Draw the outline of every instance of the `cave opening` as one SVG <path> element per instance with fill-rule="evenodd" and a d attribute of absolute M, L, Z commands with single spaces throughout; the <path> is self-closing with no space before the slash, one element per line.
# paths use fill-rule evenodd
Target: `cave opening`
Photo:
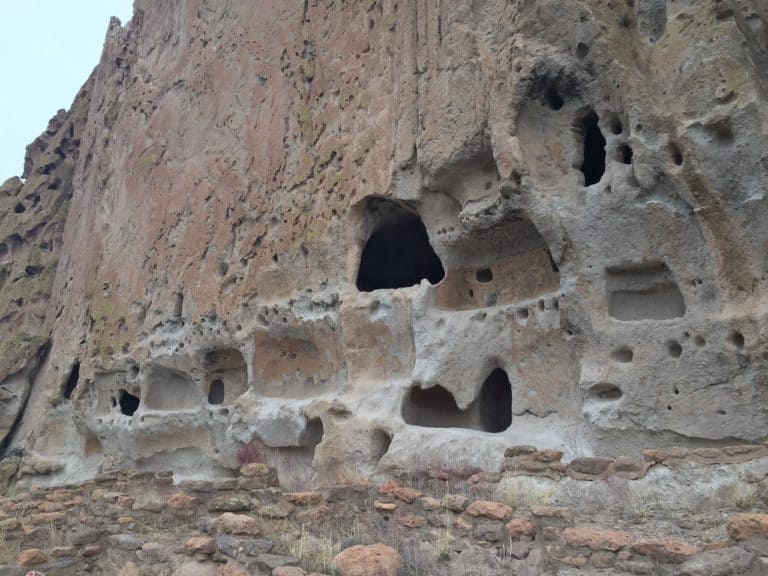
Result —
<path fill-rule="evenodd" d="M 580 127 L 583 138 L 583 161 L 580 169 L 584 175 L 585 181 L 585 186 L 589 186 L 598 183 L 601 179 L 605 171 L 605 159 L 606 155 L 605 150 L 606 140 L 601 131 L 598 124 L 599 117 L 595 112 L 591 110 L 582 118 Z"/>
<path fill-rule="evenodd" d="M 246 361 L 241 351 L 235 348 L 226 348 L 206 352 L 203 361 L 205 372 L 205 381 L 210 383 L 207 392 L 209 405 L 229 405 L 234 403 L 239 396 L 246 392 L 248 380 Z"/>
<path fill-rule="evenodd" d="M 451 392 L 439 385 L 424 389 L 414 386 L 410 391 L 403 406 L 403 416 L 406 423 L 419 426 L 430 427 L 443 427 L 447 428 L 454 427 L 466 428 L 471 427 L 465 413 L 460 410 Z"/>
<path fill-rule="evenodd" d="M 444 428 L 467 428 L 493 433 L 504 432 L 512 423 L 512 390 L 506 371 L 496 367 L 485 380 L 475 401 L 465 411 L 459 408 L 452 393 L 443 387 L 438 385 L 425 389 L 415 386 L 410 390 L 405 399 L 402 410 L 403 417 L 406 423 L 418 426 Z"/>
<path fill-rule="evenodd" d="M 225 390 L 224 383 L 221 379 L 217 379 L 212 381 L 210 387 L 208 397 L 208 403 L 212 405 L 218 405 L 223 404 L 225 396 Z"/>
<path fill-rule="evenodd" d="M 301 436 L 300 445 L 311 448 L 312 452 L 322 442 L 324 434 L 324 427 L 321 418 L 312 418 L 307 421 L 307 424 L 305 429 Z"/>
<path fill-rule="evenodd" d="M 122 390 L 120 395 L 119 402 L 121 413 L 128 416 L 132 416 L 136 411 L 140 404 L 140 398 L 130 393 L 125 390 Z"/>
<path fill-rule="evenodd" d="M 444 278 L 445 272 L 441 262 L 430 243 L 425 225 L 417 214 L 389 201 L 379 199 L 376 203 L 377 210 L 386 212 L 385 217 L 376 228 L 368 240 L 362 252 L 356 283 L 358 290 L 368 292 L 380 289 L 402 288 L 418 284 L 422 279 L 426 279 L 432 284 L 437 284 Z M 381 205 L 389 205 L 382 210 Z"/>
<path fill-rule="evenodd" d="M 71 369 L 68 377 L 65 383 L 63 393 L 64 398 L 68 400 L 70 399 L 77 385 L 79 380 L 80 370 L 80 364 L 79 360 L 76 360 Z"/>
<path fill-rule="evenodd" d="M 512 417 L 512 394 L 511 385 L 505 371 L 500 368 L 495 368 L 484 382 L 479 397 L 479 414 L 480 426 L 484 431 L 493 433 L 502 432 L 511 425 Z"/>

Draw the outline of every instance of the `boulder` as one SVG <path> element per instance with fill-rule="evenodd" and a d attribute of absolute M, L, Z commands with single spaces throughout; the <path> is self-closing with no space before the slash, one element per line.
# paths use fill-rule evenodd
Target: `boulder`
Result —
<path fill-rule="evenodd" d="M 353 546 L 344 550 L 333 558 L 332 567 L 337 576 L 396 576 L 402 564 L 402 559 L 398 551 L 391 547 L 383 544 L 375 544 L 367 546 L 361 545 Z"/>

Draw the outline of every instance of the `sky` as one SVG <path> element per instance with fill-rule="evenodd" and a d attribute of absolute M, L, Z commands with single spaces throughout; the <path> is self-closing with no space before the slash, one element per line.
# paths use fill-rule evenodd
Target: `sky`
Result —
<path fill-rule="evenodd" d="M 9 177 L 22 174 L 25 147 L 45 130 L 49 119 L 61 108 L 69 108 L 76 94 L 99 60 L 110 17 L 118 16 L 124 26 L 131 18 L 133 0 L 1 0 L 0 5 L 0 185 Z"/>

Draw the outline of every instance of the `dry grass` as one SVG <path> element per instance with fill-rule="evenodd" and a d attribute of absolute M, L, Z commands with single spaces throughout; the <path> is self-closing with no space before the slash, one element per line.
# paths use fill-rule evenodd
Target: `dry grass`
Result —
<path fill-rule="evenodd" d="M 128 561 L 122 568 L 118 573 L 118 576 L 140 576 L 140 571 L 135 563 Z"/>
<path fill-rule="evenodd" d="M 301 530 L 298 534 L 292 541 L 288 543 L 287 548 L 290 555 L 298 559 L 303 569 L 309 572 L 316 572 L 328 574 L 333 576 L 334 572 L 331 565 L 333 559 L 339 548 L 334 542 L 332 536 L 319 537 L 309 533 L 303 525 Z"/>
<path fill-rule="evenodd" d="M 759 504 L 759 496 L 756 487 L 752 485 L 736 484 L 733 488 L 733 493 L 732 497 L 734 506 L 741 510 L 747 510 L 753 508 Z"/>
<path fill-rule="evenodd" d="M 556 490 L 555 486 L 543 487 L 537 487 L 530 485 L 516 485 L 506 484 L 499 487 L 499 493 L 496 497 L 516 510 L 522 510 L 530 508 L 533 505 L 549 505 Z"/>

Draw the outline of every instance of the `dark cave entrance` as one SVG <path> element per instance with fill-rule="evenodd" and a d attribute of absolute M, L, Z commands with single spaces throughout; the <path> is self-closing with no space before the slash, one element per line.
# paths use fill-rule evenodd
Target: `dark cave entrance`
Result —
<path fill-rule="evenodd" d="M 597 114 L 591 110 L 585 115 L 581 121 L 580 129 L 583 139 L 583 160 L 580 170 L 583 172 L 585 180 L 585 187 L 598 183 L 602 177 L 605 171 L 605 162 L 606 154 L 605 149 L 606 141 L 599 127 L 598 122 L 599 118 Z"/>
<path fill-rule="evenodd" d="M 428 427 L 450 427 L 471 428 L 468 411 L 462 412 L 457 405 L 453 395 L 448 390 L 439 385 L 424 389 L 414 386 L 410 391 L 403 406 L 403 417 L 407 424 Z"/>
<path fill-rule="evenodd" d="M 119 402 L 121 413 L 128 416 L 132 416 L 136 411 L 140 404 L 140 399 L 136 396 L 124 390 L 120 394 Z"/>
<path fill-rule="evenodd" d="M 392 202 L 378 199 L 372 206 L 385 213 L 385 217 L 376 228 L 363 249 L 356 283 L 358 290 L 367 292 L 380 289 L 404 288 L 417 284 L 425 278 L 432 284 L 436 284 L 444 278 L 445 271 L 439 258 L 430 244 L 426 228 L 418 215 Z"/>
<path fill-rule="evenodd" d="M 70 399 L 77 385 L 79 380 L 80 368 L 80 363 L 78 359 L 73 365 L 71 369 L 68 377 L 65 383 L 63 393 L 64 398 L 68 400 Z"/>
<path fill-rule="evenodd" d="M 485 380 L 475 401 L 465 411 L 459 408 L 452 393 L 439 385 L 426 389 L 414 386 L 406 396 L 402 409 L 403 418 L 408 424 L 427 427 L 452 428 L 468 428 L 493 433 L 504 432 L 512 423 L 512 394 L 511 385 L 505 371 L 496 367 Z"/>
<path fill-rule="evenodd" d="M 211 382 L 210 388 L 208 396 L 208 403 L 214 405 L 218 405 L 223 404 L 225 396 L 225 392 L 224 383 L 221 379 L 216 379 Z"/>
<path fill-rule="evenodd" d="M 479 416 L 481 428 L 485 431 L 495 433 L 504 431 L 511 425 L 512 417 L 512 394 L 511 385 L 505 371 L 499 368 L 495 368 L 484 382 L 480 392 L 479 401 Z"/>

